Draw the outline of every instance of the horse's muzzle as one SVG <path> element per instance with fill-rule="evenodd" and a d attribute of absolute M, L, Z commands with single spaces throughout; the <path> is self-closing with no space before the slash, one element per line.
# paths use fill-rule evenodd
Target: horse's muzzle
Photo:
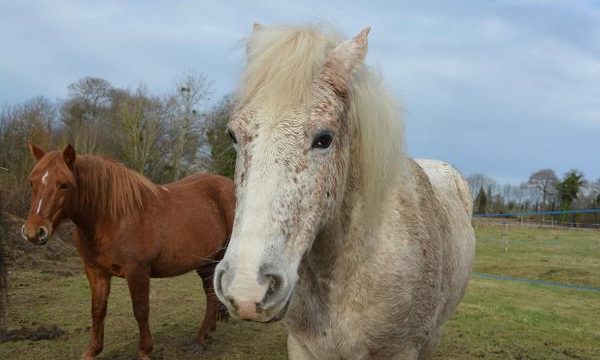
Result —
<path fill-rule="evenodd" d="M 21 236 L 26 240 L 36 245 L 42 245 L 47 242 L 49 237 L 49 233 L 48 229 L 44 226 L 40 226 L 34 231 L 36 232 L 31 232 L 24 223 L 21 228 Z"/>
<path fill-rule="evenodd" d="M 262 322 L 278 321 L 285 315 L 291 295 L 291 287 L 284 272 L 279 270 L 273 265 L 262 265 L 257 273 L 243 274 L 237 269 L 231 268 L 227 262 L 223 261 L 217 267 L 215 271 L 215 292 L 222 303 L 226 305 L 232 316 L 241 319 Z"/>

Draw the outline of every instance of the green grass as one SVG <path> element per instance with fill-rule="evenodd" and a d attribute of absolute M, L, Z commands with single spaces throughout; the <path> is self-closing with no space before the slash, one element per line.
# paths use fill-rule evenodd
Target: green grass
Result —
<path fill-rule="evenodd" d="M 503 236 L 505 229 L 501 226 L 477 226 L 477 253 L 475 265 L 475 271 L 533 279 L 547 280 L 579 285 L 585 285 L 600 288 L 600 231 L 587 229 L 561 229 L 509 226 L 506 241 Z M 509 244 L 505 252 L 505 243 Z"/>
<path fill-rule="evenodd" d="M 471 282 L 466 297 L 445 327 L 445 337 L 435 356 L 436 360 L 451 359 L 600 359 L 600 293 L 563 289 L 473 278 Z"/>
<path fill-rule="evenodd" d="M 155 346 L 153 353 L 154 359 L 249 359 L 284 359 L 286 334 L 281 324 L 271 324 L 267 325 L 232 321 L 220 325 L 208 350 L 201 355 L 191 352 L 190 346 L 202 320 L 204 305 L 204 299 L 200 279 L 194 272 L 183 276 L 169 279 L 153 279 L 151 286 L 151 325 Z M 76 359 L 86 346 L 91 322 L 89 314 L 90 296 L 85 276 L 59 277 L 34 271 L 23 271 L 11 276 L 12 288 L 8 312 L 9 328 L 30 327 L 57 325 L 68 334 L 59 340 L 23 341 L 0 343 L 0 359 Z M 131 308 L 128 290 L 124 279 L 113 279 L 106 324 L 105 347 L 100 359 L 128 359 L 134 357 L 138 338 L 137 327 Z M 262 348 L 256 347 L 257 342 Z"/>
<path fill-rule="evenodd" d="M 466 297 L 445 327 L 445 337 L 434 359 L 600 359 L 600 293 L 475 278 L 471 282 Z M 199 355 L 189 350 L 189 346 L 200 324 L 204 300 L 200 281 L 196 274 L 191 273 L 177 278 L 153 280 L 151 286 L 151 325 L 155 346 L 153 359 L 261 359 L 270 360 L 286 358 L 286 332 L 281 324 L 259 324 L 235 321 L 220 325 L 207 351 Z M 71 271 L 75 276 L 61 276 L 44 269 L 12 269 L 9 278 L 11 284 L 8 314 L 8 329 L 58 325 L 67 334 L 55 340 L 33 341 L 29 340 L 0 343 L 0 359 L 77 359 L 85 347 L 89 336 L 89 292 L 83 272 Z M 479 226 L 477 230 L 478 239 L 476 271 L 521 277 L 538 278 L 577 284 L 598 286 L 600 277 L 600 232 L 572 230 L 509 229 L 509 250 L 505 253 L 501 233 L 497 228 Z M 114 278 L 109 304 L 106 326 L 105 348 L 99 359 L 131 359 L 135 353 L 138 334 L 125 281 Z M 69 269 L 78 263 L 76 259 L 67 260 Z"/>

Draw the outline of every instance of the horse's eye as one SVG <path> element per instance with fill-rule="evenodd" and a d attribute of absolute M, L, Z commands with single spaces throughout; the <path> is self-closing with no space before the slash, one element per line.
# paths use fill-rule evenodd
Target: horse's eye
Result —
<path fill-rule="evenodd" d="M 68 183 L 61 183 L 59 186 L 60 189 L 67 189 L 68 187 Z"/>
<path fill-rule="evenodd" d="M 234 144 L 237 144 L 237 140 L 235 136 L 235 135 L 232 130 L 228 128 L 227 131 L 227 133 L 231 140 Z"/>
<path fill-rule="evenodd" d="M 325 149 L 329 148 L 333 140 L 333 133 L 329 131 L 323 131 L 315 135 L 315 136 L 312 143 L 311 148 L 316 149 Z"/>

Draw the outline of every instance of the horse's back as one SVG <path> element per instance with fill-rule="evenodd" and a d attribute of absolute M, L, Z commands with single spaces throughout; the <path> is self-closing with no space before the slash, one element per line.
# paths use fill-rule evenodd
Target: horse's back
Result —
<path fill-rule="evenodd" d="M 178 187 L 196 183 L 205 184 L 225 184 L 225 185 L 233 183 L 230 179 L 223 176 L 218 175 L 209 173 L 197 173 L 185 177 L 176 181 L 162 185 L 166 188 Z"/>
<path fill-rule="evenodd" d="M 447 163 L 438 160 L 428 159 L 414 159 L 417 163 L 425 172 L 434 188 L 445 197 L 452 197 L 456 196 L 464 208 L 469 217 L 471 217 L 473 205 L 472 199 L 467 182 L 464 179 L 457 169 Z"/>
<path fill-rule="evenodd" d="M 207 204 L 212 204 L 217 207 L 227 224 L 228 235 L 233 225 L 233 221 L 235 206 L 235 193 L 234 184 L 232 180 L 226 177 L 219 175 L 207 173 L 197 173 L 171 183 L 166 184 L 162 186 L 166 193 L 165 196 L 172 198 L 172 201 L 176 201 L 198 209 L 206 207 Z"/>

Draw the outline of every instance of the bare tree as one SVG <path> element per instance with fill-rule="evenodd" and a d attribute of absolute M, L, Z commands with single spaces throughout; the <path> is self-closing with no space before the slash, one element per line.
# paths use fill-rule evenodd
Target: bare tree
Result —
<path fill-rule="evenodd" d="M 548 199 L 552 196 L 556 196 L 558 192 L 557 193 L 556 184 L 560 181 L 552 169 L 543 169 L 535 172 L 531 174 L 527 183 L 529 185 L 538 191 L 541 196 L 541 210 L 546 210 L 547 204 Z"/>
<path fill-rule="evenodd" d="M 159 99 L 150 97 L 145 87 L 140 85 L 133 95 L 127 91 L 119 91 L 114 94 L 115 114 L 115 121 L 119 129 L 121 156 L 126 163 L 137 171 L 148 174 L 150 164 L 159 157 L 159 150 L 156 145 L 160 135 L 161 130 L 160 117 L 160 109 L 162 105 Z"/>
<path fill-rule="evenodd" d="M 176 81 L 176 92 L 169 97 L 165 102 L 171 107 L 170 142 L 170 150 L 172 166 L 172 180 L 178 179 L 186 175 L 185 168 L 195 168 L 199 150 L 201 147 L 201 122 L 202 114 L 199 108 L 208 98 L 210 91 L 210 83 L 204 75 L 192 73 L 183 73 Z"/>
<path fill-rule="evenodd" d="M 113 89 L 111 84 L 105 79 L 86 77 L 68 86 L 69 92 L 69 99 L 65 101 L 61 109 L 61 116 L 69 141 L 80 151 L 86 153 L 91 153 L 106 150 L 101 148 L 102 136 L 105 132 L 107 125 L 105 121 L 109 118 L 107 114 L 112 98 Z"/>

